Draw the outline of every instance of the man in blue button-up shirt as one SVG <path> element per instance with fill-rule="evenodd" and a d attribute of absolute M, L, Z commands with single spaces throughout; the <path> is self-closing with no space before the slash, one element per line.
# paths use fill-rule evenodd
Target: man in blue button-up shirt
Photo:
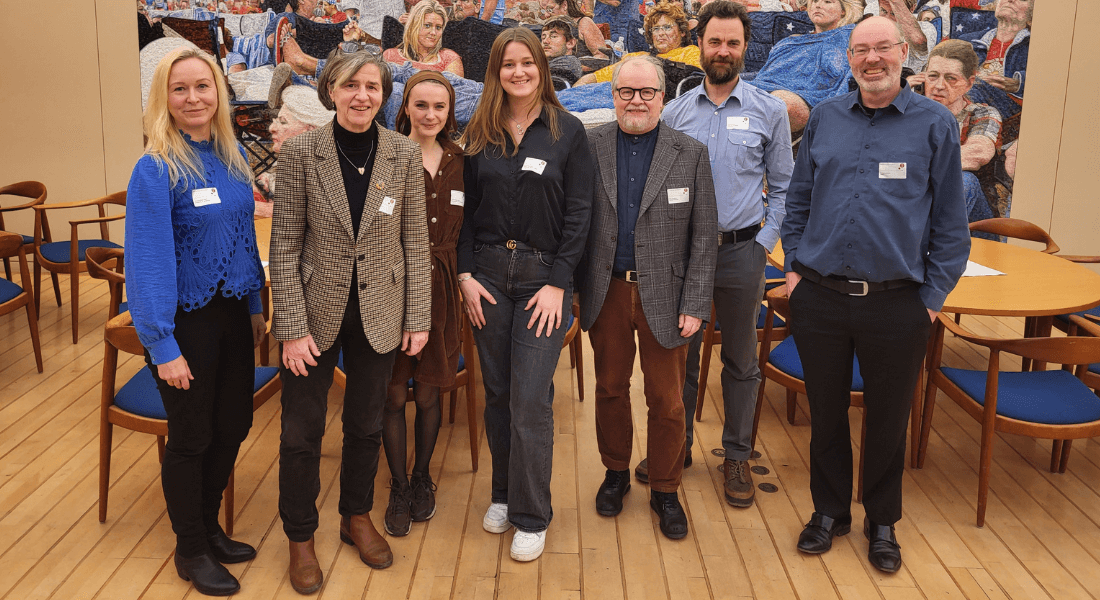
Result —
<path fill-rule="evenodd" d="M 756 327 L 764 285 L 765 256 L 775 247 L 785 212 L 785 198 L 793 166 L 790 127 L 784 102 L 738 78 L 752 26 L 745 7 L 727 0 L 708 3 L 700 12 L 698 30 L 702 66 L 707 74 L 704 83 L 668 104 L 663 115 L 666 123 L 707 145 L 710 154 L 718 212 L 719 245 L 713 297 L 716 315 L 722 334 L 721 356 L 723 367 L 721 376 L 725 413 L 722 443 L 725 453 L 725 499 L 735 507 L 752 506 L 755 491 L 748 465 L 760 372 L 756 352 Z M 692 442 L 692 420 L 697 400 L 699 339 L 695 339 L 688 357 L 688 373 L 683 394 L 687 415 L 687 441 L 689 452 Z"/>
<path fill-rule="evenodd" d="M 851 527 L 852 459 L 848 415 L 854 355 L 864 382 L 865 428 L 863 490 L 870 563 L 884 572 L 897 572 L 902 562 L 892 525 L 900 519 L 907 421 L 931 324 L 965 269 L 969 246 L 957 122 L 945 107 L 913 92 L 899 77 L 908 49 L 896 24 L 885 18 L 874 17 L 853 29 L 847 57 L 860 90 L 818 104 L 807 123 L 788 195 L 788 213 L 782 229 L 793 336 L 804 370 L 811 415 L 810 484 L 815 511 L 799 538 L 798 549 L 811 555 L 828 551 L 834 536 L 846 534 Z"/>

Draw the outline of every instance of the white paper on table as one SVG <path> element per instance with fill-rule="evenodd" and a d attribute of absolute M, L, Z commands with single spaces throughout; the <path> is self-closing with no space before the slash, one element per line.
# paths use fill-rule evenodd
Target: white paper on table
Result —
<path fill-rule="evenodd" d="M 267 261 L 261 261 L 262 266 L 263 268 L 267 268 L 269 266 L 269 262 Z"/>
<path fill-rule="evenodd" d="M 996 276 L 1000 275 L 1004 275 L 1004 273 L 968 260 L 963 276 L 964 277 Z"/>

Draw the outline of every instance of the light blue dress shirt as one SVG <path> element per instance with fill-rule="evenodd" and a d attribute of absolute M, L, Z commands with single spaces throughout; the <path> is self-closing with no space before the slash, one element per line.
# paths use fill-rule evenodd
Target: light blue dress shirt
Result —
<path fill-rule="evenodd" d="M 744 81 L 739 81 L 728 98 L 718 107 L 706 96 L 705 83 L 673 100 L 664 108 L 663 119 L 667 124 L 705 144 L 709 151 L 717 201 L 719 230 L 725 232 L 738 230 L 764 222 L 755 240 L 771 252 L 779 238 L 781 225 L 785 214 L 785 200 L 794 165 L 789 122 L 784 102 Z M 768 184 L 766 198 L 763 192 L 765 177 Z"/>

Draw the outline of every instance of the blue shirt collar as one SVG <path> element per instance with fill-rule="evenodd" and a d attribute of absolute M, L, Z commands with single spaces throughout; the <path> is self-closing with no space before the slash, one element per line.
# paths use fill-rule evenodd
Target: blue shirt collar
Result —
<path fill-rule="evenodd" d="M 904 114 L 907 107 L 914 93 L 905 79 L 902 79 L 902 84 L 901 89 L 889 106 L 893 106 L 899 113 Z M 861 105 L 861 93 L 858 89 L 849 93 L 846 105 L 849 109 L 859 108 Z"/>
<path fill-rule="evenodd" d="M 717 106 L 717 108 L 724 108 L 730 98 L 736 98 L 740 105 L 744 104 L 745 83 L 739 74 L 737 83 L 727 99 L 722 104 Z M 704 82 L 694 88 L 691 93 L 696 94 L 695 101 L 697 106 L 704 101 L 709 103 L 714 106 L 706 92 L 705 85 L 705 78 Z"/>

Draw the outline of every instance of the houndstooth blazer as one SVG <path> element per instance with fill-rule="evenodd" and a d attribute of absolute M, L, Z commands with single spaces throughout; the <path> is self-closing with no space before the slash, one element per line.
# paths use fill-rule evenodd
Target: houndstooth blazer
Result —
<path fill-rule="evenodd" d="M 340 329 L 351 285 L 359 285 L 359 298 L 365 335 L 375 351 L 385 354 L 399 345 L 403 331 L 417 332 L 430 330 L 430 257 L 425 204 L 422 160 L 419 147 L 405 137 L 379 126 L 377 153 L 357 239 L 353 240 L 353 227 L 331 123 L 288 140 L 280 152 L 273 214 L 270 261 L 274 315 L 273 331 L 276 338 L 286 342 L 310 334 L 321 351 L 331 347 Z M 386 196 L 397 201 L 390 215 L 379 210 Z M 351 281 L 354 263 L 357 267 L 358 281 Z"/>
<path fill-rule="evenodd" d="M 648 324 L 658 342 L 667 349 L 679 346 L 690 340 L 680 336 L 679 315 L 685 314 L 705 320 L 709 318 L 718 242 L 716 202 L 708 152 L 705 146 L 692 138 L 671 128 L 662 121 L 660 127 L 635 229 L 635 257 L 642 308 Z M 597 162 L 597 181 L 592 207 L 591 224 L 579 280 L 581 284 L 581 327 L 587 330 L 593 325 L 601 311 L 612 274 L 618 230 L 617 195 L 617 121 L 589 130 L 589 141 Z M 687 202 L 669 204 L 668 189 L 689 189 Z"/>

